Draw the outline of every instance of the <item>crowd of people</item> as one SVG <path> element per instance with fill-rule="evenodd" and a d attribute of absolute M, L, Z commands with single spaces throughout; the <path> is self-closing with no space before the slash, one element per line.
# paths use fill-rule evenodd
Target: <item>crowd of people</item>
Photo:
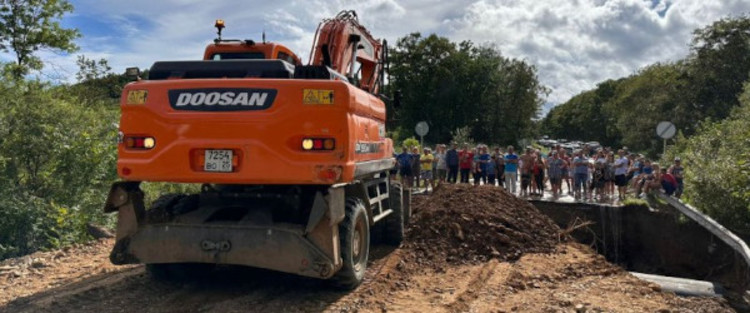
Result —
<path fill-rule="evenodd" d="M 661 191 L 668 195 L 679 198 L 683 191 L 683 177 L 684 169 L 679 158 L 675 158 L 673 164 L 663 167 L 641 155 L 628 152 L 626 148 L 615 151 L 609 148 L 591 149 L 587 146 L 579 150 L 569 151 L 559 146 L 554 146 L 547 153 L 528 147 L 518 155 L 512 145 L 504 149 L 498 147 L 491 150 L 487 145 L 479 145 L 471 149 L 464 145 L 460 150 L 456 144 L 451 144 L 450 149 L 443 145 L 437 145 L 435 150 L 425 147 L 421 153 L 416 147 L 402 147 L 401 153 L 395 155 L 397 162 L 394 172 L 399 174 L 404 186 L 418 187 L 422 186 L 432 191 L 437 183 L 459 183 L 479 185 L 491 185 L 505 188 L 512 193 L 522 197 L 543 197 L 546 191 L 556 198 L 564 195 L 564 189 L 576 199 L 604 201 L 618 199 L 622 200 L 630 193 L 637 197 L 642 197 L 652 191 Z"/>

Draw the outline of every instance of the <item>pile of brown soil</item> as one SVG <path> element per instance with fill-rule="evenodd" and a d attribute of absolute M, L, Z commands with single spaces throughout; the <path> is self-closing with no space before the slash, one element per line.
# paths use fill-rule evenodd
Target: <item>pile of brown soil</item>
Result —
<path fill-rule="evenodd" d="M 511 261 L 516 260 L 526 253 L 552 253 L 559 242 L 560 229 L 554 222 L 528 202 L 515 197 L 501 188 L 485 186 L 451 185 L 443 185 L 428 197 L 414 197 L 413 205 L 415 209 L 405 245 L 406 248 L 415 252 L 417 261 L 429 263 L 424 265 L 441 266 L 445 264 L 474 264 L 492 259 L 503 261 Z"/>

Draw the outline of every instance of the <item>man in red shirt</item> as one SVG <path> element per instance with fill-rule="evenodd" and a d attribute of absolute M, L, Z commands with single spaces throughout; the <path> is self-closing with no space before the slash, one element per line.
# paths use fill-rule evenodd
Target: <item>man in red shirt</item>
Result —
<path fill-rule="evenodd" d="M 461 177 L 461 183 L 469 183 L 470 172 L 471 172 L 473 162 L 474 154 L 469 150 L 467 145 L 464 145 L 463 149 L 459 153 L 459 165 Z"/>
<path fill-rule="evenodd" d="M 675 177 L 670 173 L 666 170 L 662 169 L 662 179 L 661 183 L 663 188 L 666 195 L 671 196 L 673 195 L 677 188 L 678 184 L 678 183 Z"/>

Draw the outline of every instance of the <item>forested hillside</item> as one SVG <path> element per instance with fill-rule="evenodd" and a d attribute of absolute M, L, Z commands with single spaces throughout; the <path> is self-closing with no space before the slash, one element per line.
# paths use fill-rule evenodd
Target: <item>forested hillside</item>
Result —
<path fill-rule="evenodd" d="M 601 82 L 595 89 L 581 93 L 567 102 L 552 109 L 541 124 L 541 133 L 558 138 L 595 140 L 610 146 L 627 146 L 635 151 L 642 151 L 654 156 L 661 151 L 662 143 L 655 133 L 655 125 L 662 120 L 672 121 L 685 137 L 696 133 L 700 124 L 707 120 L 720 120 L 729 116 L 731 110 L 739 105 L 738 97 L 750 73 L 750 18 L 745 17 L 723 19 L 703 28 L 695 30 L 690 47 L 691 53 L 687 58 L 675 62 L 655 64 L 644 68 L 629 77 Z"/>

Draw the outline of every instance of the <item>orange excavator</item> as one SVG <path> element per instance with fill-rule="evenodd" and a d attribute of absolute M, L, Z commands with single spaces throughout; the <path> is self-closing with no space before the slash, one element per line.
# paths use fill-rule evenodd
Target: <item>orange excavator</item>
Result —
<path fill-rule="evenodd" d="M 192 273 L 206 273 L 215 264 L 246 265 L 331 280 L 341 287 L 353 288 L 361 283 L 367 263 L 371 234 L 376 232 L 388 243 L 398 245 L 404 237 L 404 225 L 410 216 L 409 192 L 388 177 L 394 163 L 392 141 L 385 135 L 386 110 L 379 91 L 383 87 L 387 49 L 385 41 L 378 41 L 360 24 L 354 11 L 343 11 L 334 18 L 325 20 L 319 25 L 308 65 L 302 65 L 298 56 L 282 45 L 263 41 L 222 39 L 223 21 L 217 19 L 218 38 L 206 48 L 203 60 L 155 62 L 150 68 L 147 79 L 138 79 L 125 87 L 122 95 L 117 170 L 122 180 L 113 184 L 104 208 L 105 212 L 118 212 L 116 242 L 109 258 L 115 264 L 145 263 L 153 277 L 170 279 Z M 146 208 L 140 182 L 201 183 L 200 191 L 190 194 L 164 194 Z M 132 67 L 129 73 L 137 77 L 141 72 Z"/>

